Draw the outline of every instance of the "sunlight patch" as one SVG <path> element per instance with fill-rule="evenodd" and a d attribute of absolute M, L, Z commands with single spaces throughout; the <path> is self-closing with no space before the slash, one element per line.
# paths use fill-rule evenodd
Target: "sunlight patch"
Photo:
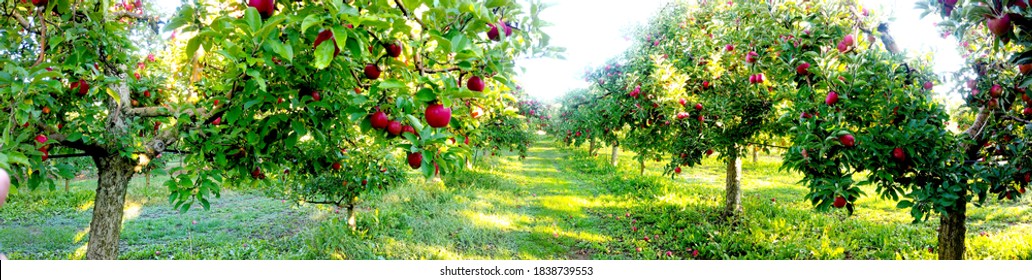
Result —
<path fill-rule="evenodd" d="M 512 223 L 510 218 L 498 215 L 479 213 L 468 211 L 463 211 L 463 215 L 469 219 L 475 224 L 479 226 L 488 226 L 496 228 L 508 230 L 512 229 Z"/>

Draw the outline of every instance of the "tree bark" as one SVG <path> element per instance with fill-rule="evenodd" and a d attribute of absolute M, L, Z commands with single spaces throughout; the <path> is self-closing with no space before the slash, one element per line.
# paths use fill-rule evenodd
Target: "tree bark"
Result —
<path fill-rule="evenodd" d="M 742 172 L 742 163 L 738 153 L 740 152 L 732 152 L 727 160 L 725 199 L 724 215 L 728 217 L 737 215 L 742 212 L 741 199 L 742 192 L 741 188 Z"/>
<path fill-rule="evenodd" d="M 956 205 L 947 211 L 947 213 L 941 216 L 938 237 L 939 260 L 963 260 L 965 251 L 966 217 L 966 200 L 963 196 L 957 200 Z"/>
<path fill-rule="evenodd" d="M 589 155 L 593 156 L 597 155 L 595 153 L 596 147 L 594 138 L 589 141 Z"/>
<path fill-rule="evenodd" d="M 357 225 L 355 209 L 355 205 L 352 203 L 347 205 L 348 218 L 347 223 L 349 227 L 353 231 L 357 229 Z"/>
<path fill-rule="evenodd" d="M 644 175 L 645 168 L 645 164 L 644 160 L 640 160 L 642 161 L 639 161 L 640 165 L 640 175 Z"/>
<path fill-rule="evenodd" d="M 129 181 L 132 177 L 134 164 L 131 159 L 122 157 L 117 154 L 102 156 L 97 156 L 93 158 L 99 174 L 92 220 L 90 224 L 88 245 L 86 255 L 87 259 L 96 260 L 112 260 L 118 257 L 118 247 L 123 215 L 123 210 Z"/>
<path fill-rule="evenodd" d="M 611 161 L 611 165 L 616 166 L 618 165 L 618 146 L 616 145 L 615 144 L 612 148 Z"/>
<path fill-rule="evenodd" d="M 754 146 L 753 148 L 752 159 L 753 164 L 759 163 L 758 162 L 758 154 L 759 148 Z"/>
<path fill-rule="evenodd" d="M 70 181 L 69 179 L 65 179 L 64 182 L 64 188 L 66 192 L 69 192 L 70 190 Z"/>
<path fill-rule="evenodd" d="M 149 173 L 145 173 L 145 178 L 146 182 L 145 184 L 148 189 L 150 186 L 151 178 L 151 174 L 148 172 Z"/>

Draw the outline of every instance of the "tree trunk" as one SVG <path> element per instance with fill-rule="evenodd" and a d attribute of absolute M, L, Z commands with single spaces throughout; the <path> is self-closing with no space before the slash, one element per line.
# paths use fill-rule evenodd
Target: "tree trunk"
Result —
<path fill-rule="evenodd" d="M 151 177 L 151 173 L 147 172 L 149 173 L 145 173 L 146 184 L 145 182 L 145 184 L 148 189 L 150 187 Z"/>
<path fill-rule="evenodd" d="M 352 203 L 347 205 L 348 218 L 347 223 L 349 227 L 353 231 L 357 229 L 356 215 L 355 211 L 355 207 L 354 203 Z"/>
<path fill-rule="evenodd" d="M 612 148 L 611 161 L 611 165 L 616 166 L 618 165 L 618 146 L 616 145 L 615 144 Z"/>
<path fill-rule="evenodd" d="M 942 215 L 940 219 L 940 227 L 938 231 L 938 256 L 940 260 L 963 260 L 965 251 L 965 239 L 966 229 L 965 225 L 966 219 L 966 200 L 963 196 L 957 200 L 955 206 L 948 210 L 946 214 Z"/>
<path fill-rule="evenodd" d="M 645 167 L 645 161 L 643 160 L 641 160 L 639 161 L 640 165 L 640 175 L 644 175 Z"/>
<path fill-rule="evenodd" d="M 114 154 L 101 157 L 97 156 L 93 157 L 99 175 L 92 220 L 89 229 L 89 238 L 86 257 L 92 260 L 110 260 L 117 259 L 119 239 L 122 223 L 124 203 L 129 181 L 132 177 L 134 164 L 131 159 Z"/>
<path fill-rule="evenodd" d="M 727 160 L 725 206 L 724 212 L 725 216 L 735 216 L 742 212 L 741 199 L 742 192 L 741 188 L 742 172 L 742 163 L 737 151 L 730 154 Z"/>
<path fill-rule="evenodd" d="M 757 147 L 753 147 L 752 160 L 753 164 L 759 163 L 758 162 L 758 154 L 759 148 Z"/>
<path fill-rule="evenodd" d="M 592 138 L 589 142 L 589 155 L 594 156 L 595 156 L 595 149 L 596 151 L 595 144 L 595 140 L 593 139 Z"/>
<path fill-rule="evenodd" d="M 70 190 L 70 181 L 69 179 L 65 179 L 64 182 L 64 188 L 66 192 L 69 192 Z"/>

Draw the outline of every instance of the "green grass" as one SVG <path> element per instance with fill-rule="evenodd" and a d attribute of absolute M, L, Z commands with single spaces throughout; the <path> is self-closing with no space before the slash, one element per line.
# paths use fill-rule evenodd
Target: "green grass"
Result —
<path fill-rule="evenodd" d="M 648 162 L 646 174 L 640 177 L 631 153 L 621 152 L 619 167 L 608 166 L 606 157 L 591 157 L 582 149 L 565 150 L 543 139 L 530 150 L 526 160 L 520 161 L 511 153 L 489 158 L 474 170 L 464 171 L 444 180 L 424 179 L 413 173 L 406 184 L 360 197 L 357 232 L 347 228 L 343 211 L 321 206 L 298 205 L 248 192 L 226 191 L 221 199 L 215 200 L 210 211 L 175 212 L 167 203 L 167 192 L 159 183 L 168 178 L 156 178 L 149 189 L 140 177 L 131 183 L 121 241 L 121 258 L 131 259 L 934 259 L 936 216 L 924 223 L 912 224 L 909 213 L 895 209 L 895 202 L 869 197 L 859 199 L 855 216 L 846 216 L 845 211 L 817 212 L 803 199 L 806 189 L 796 184 L 798 174 L 778 172 L 781 159 L 763 155 L 758 162 L 744 161 L 744 214 L 736 224 L 721 221 L 718 214 L 723 201 L 724 165 L 712 158 L 674 178 L 661 176 L 661 163 Z M 13 259 L 75 259 L 84 256 L 94 181 L 73 182 L 71 191 L 41 191 L 15 194 L 0 212 L 0 250 Z M 1032 259 L 1032 208 L 1027 197 L 1017 202 L 998 202 L 968 211 L 968 259 Z M 699 251 L 694 257 L 689 249 Z"/>

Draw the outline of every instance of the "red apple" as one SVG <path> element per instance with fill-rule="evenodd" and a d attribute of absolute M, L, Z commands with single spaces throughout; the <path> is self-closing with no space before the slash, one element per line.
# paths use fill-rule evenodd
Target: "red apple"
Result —
<path fill-rule="evenodd" d="M 321 96 L 319 92 L 317 91 L 313 92 L 312 92 L 311 96 L 314 101 L 319 101 L 321 100 Z"/>
<path fill-rule="evenodd" d="M 377 79 L 381 76 L 381 71 L 377 64 L 368 64 L 364 69 L 364 73 L 367 78 L 373 80 Z"/>
<path fill-rule="evenodd" d="M 854 147 L 855 145 L 855 137 L 850 134 L 846 134 L 839 137 L 839 140 L 844 146 L 849 147 Z"/>
<path fill-rule="evenodd" d="M 803 112 L 800 117 L 806 119 L 808 119 L 812 117 L 812 115 L 811 114 L 807 112 Z"/>
<path fill-rule="evenodd" d="M 933 82 L 929 81 L 928 81 L 924 83 L 924 89 L 927 90 L 931 90 L 934 86 Z"/>
<path fill-rule="evenodd" d="M 151 92 L 150 94 L 149 90 L 145 90 L 143 94 L 145 97 L 150 98 L 151 96 Z M 219 100 L 216 100 L 216 106 L 218 101 Z"/>
<path fill-rule="evenodd" d="M 249 0 L 248 6 L 253 7 L 258 11 L 262 18 L 266 18 L 270 17 L 274 13 L 275 7 L 275 0 Z"/>
<path fill-rule="evenodd" d="M 418 135 L 415 130 L 413 126 L 408 125 L 404 125 L 403 127 L 402 125 L 402 133 L 410 133 L 418 137 Z"/>
<path fill-rule="evenodd" d="M 400 135 L 401 131 L 402 131 L 402 127 L 401 123 L 395 120 L 390 120 L 387 126 L 387 131 L 391 134 L 389 135 L 395 136 Z"/>
<path fill-rule="evenodd" d="M 402 49 L 400 45 L 396 43 L 392 43 L 385 46 L 386 51 L 388 55 L 394 58 L 396 58 L 400 56 L 402 51 Z"/>
<path fill-rule="evenodd" d="M 48 114 L 52 111 L 51 110 L 49 107 L 46 106 L 42 109 L 42 113 L 44 114 Z"/>
<path fill-rule="evenodd" d="M 746 61 L 749 63 L 756 63 L 758 59 L 758 53 L 757 53 L 754 51 L 750 51 L 746 56 Z"/>
<path fill-rule="evenodd" d="M 835 105 L 838 101 L 839 99 L 839 95 L 834 91 L 830 91 L 827 96 L 826 99 L 825 103 L 830 106 L 831 106 Z"/>
<path fill-rule="evenodd" d="M 450 123 L 451 115 L 451 109 L 445 107 L 439 103 L 435 103 L 428 106 L 425 111 L 425 117 L 428 124 L 432 127 L 437 128 L 441 128 L 445 127 Z"/>
<path fill-rule="evenodd" d="M 725 50 L 729 52 L 734 50 L 734 46 L 732 44 L 728 44 L 725 46 Z"/>
<path fill-rule="evenodd" d="M 702 85 L 703 89 L 707 89 L 710 88 L 710 84 L 709 81 L 703 81 Z"/>
<path fill-rule="evenodd" d="M 259 179 L 264 178 L 264 175 L 261 170 L 260 167 L 256 167 L 251 173 L 252 177 L 255 179 Z"/>
<path fill-rule="evenodd" d="M 808 69 L 810 66 L 810 64 L 808 62 L 804 62 L 797 66 L 796 71 L 798 75 L 805 76 L 809 74 Z"/>
<path fill-rule="evenodd" d="M 901 148 L 897 147 L 893 149 L 892 154 L 893 158 L 900 162 L 902 162 L 906 160 L 906 154 L 904 150 Z"/>
<path fill-rule="evenodd" d="M 48 141 L 48 137 L 42 134 L 35 136 L 35 140 L 41 144 L 43 144 Z"/>
<path fill-rule="evenodd" d="M 379 111 L 374 112 L 370 117 L 370 122 L 372 127 L 378 129 L 383 129 L 387 127 L 389 123 L 388 116 L 383 111 Z"/>
<path fill-rule="evenodd" d="M 43 7 L 47 5 L 48 4 L 48 0 L 32 0 L 33 5 L 37 6 L 38 7 Z"/>
<path fill-rule="evenodd" d="M 701 115 L 697 117 L 697 118 L 700 123 L 704 123 L 705 121 L 705 117 Z"/>
<path fill-rule="evenodd" d="M 500 33 L 498 29 L 499 24 L 504 28 L 505 36 L 507 37 L 511 36 L 513 31 L 511 27 L 503 21 L 502 21 L 497 24 L 490 24 L 491 27 L 487 34 L 490 40 L 497 41 L 501 40 Z"/>
<path fill-rule="evenodd" d="M 713 154 L 715 152 L 711 149 L 707 149 L 709 150 L 705 150 L 707 151 L 705 152 L 707 156 L 709 156 Z"/>
<path fill-rule="evenodd" d="M 419 152 L 415 152 L 417 153 L 409 153 L 407 157 L 407 161 L 409 165 L 412 169 L 417 169 L 421 167 L 423 159 L 423 154 Z"/>
<path fill-rule="evenodd" d="M 483 80 L 478 76 L 473 76 L 467 80 L 467 88 L 472 91 L 478 92 L 482 92 L 485 86 L 485 84 Z"/>
<path fill-rule="evenodd" d="M 841 196 L 837 196 L 834 200 L 833 207 L 837 208 L 841 208 L 845 206 L 847 202 L 845 198 Z"/>
<path fill-rule="evenodd" d="M 1023 115 L 1028 116 L 1032 116 L 1032 107 L 1025 107 L 1023 111 Z"/>
<path fill-rule="evenodd" d="M 331 167 L 334 171 L 338 171 L 342 169 L 342 166 L 340 162 L 334 162 Z"/>
<path fill-rule="evenodd" d="M 216 119 L 212 121 L 212 124 L 217 126 L 221 124 L 221 117 L 217 117 Z"/>
<path fill-rule="evenodd" d="M 678 102 L 679 102 L 679 103 L 682 107 L 686 105 L 687 101 L 686 99 L 682 98 L 680 98 Z"/>
<path fill-rule="evenodd" d="M 987 19 L 987 25 L 989 29 L 995 36 L 1000 37 L 1004 37 L 1013 29 L 1009 15 L 1005 13 L 1000 16 L 993 18 Z"/>
<path fill-rule="evenodd" d="M 340 53 L 339 45 L 338 47 L 334 39 L 334 35 L 330 29 L 327 29 L 322 31 L 318 34 L 316 39 L 314 43 L 313 49 L 317 48 L 323 42 L 328 40 L 334 44 L 334 57 Z"/>
<path fill-rule="evenodd" d="M 1003 90 L 1002 86 L 998 85 L 999 84 L 994 84 L 990 89 L 990 91 L 989 92 L 991 97 L 998 97 L 1001 95 Z"/>
<path fill-rule="evenodd" d="M 701 103 L 697 103 L 694 107 L 696 111 L 697 110 L 699 111 L 703 110 L 703 105 Z"/>
<path fill-rule="evenodd" d="M 675 167 L 674 171 L 676 174 L 680 174 L 682 171 L 683 170 L 679 167 Z"/>
<path fill-rule="evenodd" d="M 1028 63 L 1030 64 L 1023 64 L 1019 65 L 1019 70 L 1023 75 L 1027 75 L 1030 73 L 1032 73 L 1032 63 Z"/>

